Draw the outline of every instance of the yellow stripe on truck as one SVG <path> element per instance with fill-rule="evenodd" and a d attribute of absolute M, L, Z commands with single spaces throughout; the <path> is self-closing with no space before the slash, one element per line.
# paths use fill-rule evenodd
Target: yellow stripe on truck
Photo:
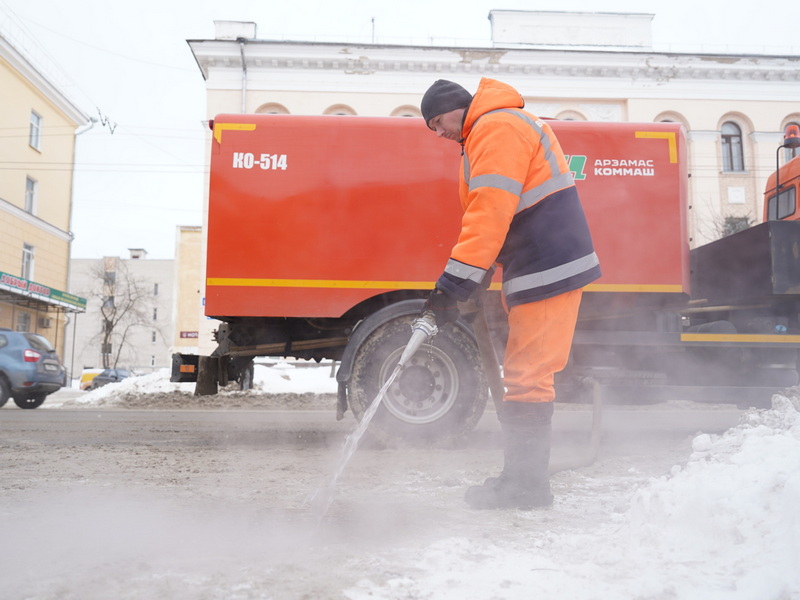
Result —
<path fill-rule="evenodd" d="M 292 279 L 228 278 L 207 278 L 207 286 L 216 287 L 316 288 L 365 289 L 433 289 L 435 282 L 429 281 L 374 281 L 352 280 L 314 280 Z M 585 289 L 592 292 L 639 292 L 662 293 L 679 293 L 684 290 L 681 285 L 673 285 L 627 284 L 623 285 L 611 284 L 590 284 Z M 492 283 L 489 289 L 494 290 L 501 290 L 501 283 Z"/>
<path fill-rule="evenodd" d="M 737 343 L 771 343 L 794 344 L 800 344 L 800 335 L 759 334 L 713 334 L 685 333 L 680 336 L 681 341 L 686 342 L 714 342 Z"/>
<path fill-rule="evenodd" d="M 589 284 L 584 289 L 589 292 L 634 292 L 657 293 L 680 293 L 684 291 L 682 285 L 678 284 Z"/>
<path fill-rule="evenodd" d="M 434 282 L 383 281 L 335 280 L 272 279 L 239 278 L 207 278 L 207 286 L 240 287 L 258 287 L 309 288 L 331 288 L 354 289 L 430 289 L 434 288 Z"/>

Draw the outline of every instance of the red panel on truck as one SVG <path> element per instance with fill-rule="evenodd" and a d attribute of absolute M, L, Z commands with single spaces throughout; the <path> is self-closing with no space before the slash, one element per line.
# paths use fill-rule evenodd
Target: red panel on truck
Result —
<path fill-rule="evenodd" d="M 215 119 L 212 146 L 207 243 L 206 315 L 223 317 L 246 316 L 337 317 L 365 299 L 392 289 L 430 289 L 440 274 L 459 231 L 460 213 L 457 189 L 460 147 L 433 135 L 419 119 L 330 116 L 248 115 L 220 115 Z M 573 168 L 605 276 L 590 288 L 599 291 L 687 292 L 688 247 L 685 226 L 686 173 L 682 130 L 674 124 L 607 124 L 551 121 Z"/>

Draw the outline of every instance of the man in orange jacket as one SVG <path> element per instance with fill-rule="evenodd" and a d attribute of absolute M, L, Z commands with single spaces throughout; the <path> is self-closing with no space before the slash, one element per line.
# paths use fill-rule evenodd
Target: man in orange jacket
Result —
<path fill-rule="evenodd" d="M 499 263 L 503 270 L 503 293 L 508 310 L 509 333 L 504 362 L 505 397 L 498 416 L 504 435 L 504 466 L 500 476 L 487 479 L 483 485 L 470 487 L 466 493 L 466 503 L 475 508 L 529 508 L 549 506 L 553 501 L 548 474 L 555 374 L 567 365 L 583 287 L 600 276 L 599 263 L 574 182 L 558 140 L 547 123 L 522 109 L 525 101 L 513 87 L 484 77 L 474 96 L 457 83 L 439 79 L 426 91 L 420 106 L 426 125 L 438 135 L 462 145 L 460 199 L 464 211 L 460 235 L 445 268 L 423 309 L 433 311 L 439 326 L 458 318 L 457 302 L 467 300 Z"/>

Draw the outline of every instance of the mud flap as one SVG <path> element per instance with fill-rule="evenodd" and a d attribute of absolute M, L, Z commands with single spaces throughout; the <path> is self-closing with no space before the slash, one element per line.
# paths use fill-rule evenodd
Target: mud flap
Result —
<path fill-rule="evenodd" d="M 192 354 L 187 354 L 173 353 L 172 358 L 171 375 L 170 382 L 196 382 L 198 370 L 199 356 Z"/>

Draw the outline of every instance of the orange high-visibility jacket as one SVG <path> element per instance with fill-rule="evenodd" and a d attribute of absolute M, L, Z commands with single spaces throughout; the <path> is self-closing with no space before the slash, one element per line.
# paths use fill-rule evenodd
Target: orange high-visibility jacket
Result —
<path fill-rule="evenodd" d="M 475 290 L 496 262 L 503 266 L 503 289 L 507 304 L 511 306 L 539 300 L 583 287 L 600 276 L 599 262 L 594 250 L 589 230 L 573 179 L 561 148 L 549 125 L 535 116 L 522 110 L 525 101 L 514 88 L 498 81 L 483 78 L 466 114 L 462 132 L 463 148 L 460 196 L 464 212 L 460 234 L 444 272 L 437 282 L 436 287 L 463 302 Z"/>

